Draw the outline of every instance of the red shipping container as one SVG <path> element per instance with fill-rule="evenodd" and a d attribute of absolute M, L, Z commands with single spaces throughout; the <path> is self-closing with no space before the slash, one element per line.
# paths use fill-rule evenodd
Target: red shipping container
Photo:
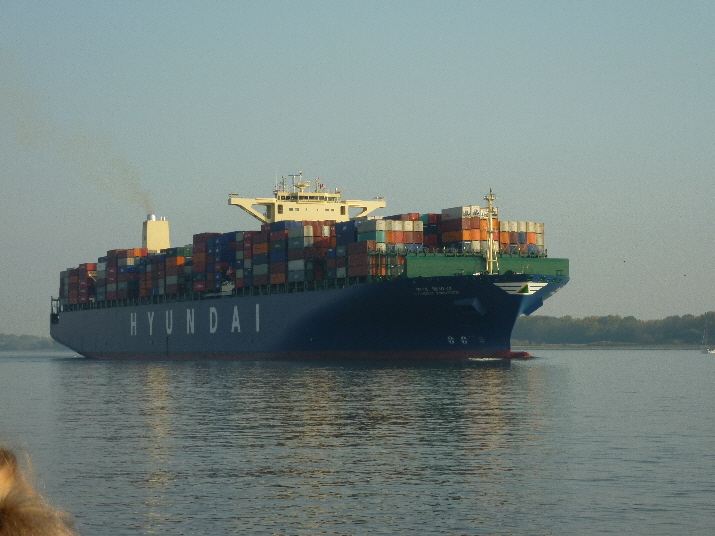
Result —
<path fill-rule="evenodd" d="M 348 244 L 347 249 L 348 255 L 355 253 L 374 252 L 377 248 L 376 241 L 370 240 L 365 240 L 367 241 L 353 242 Z"/>
<path fill-rule="evenodd" d="M 199 233 L 193 235 L 193 240 L 194 248 L 198 244 L 203 244 L 205 245 L 208 239 L 219 235 L 221 233 L 213 233 L 207 232 L 209 233 Z"/>
<path fill-rule="evenodd" d="M 194 282 L 193 285 L 193 291 L 196 292 L 202 292 L 206 291 L 206 283 L 205 281 L 201 281 L 199 282 Z"/>
<path fill-rule="evenodd" d="M 269 237 L 269 241 L 273 241 L 286 240 L 288 237 L 288 230 L 280 230 L 278 231 L 274 231 L 270 232 Z"/>
<path fill-rule="evenodd" d="M 348 277 L 359 277 L 368 275 L 368 267 L 365 263 L 365 265 L 350 265 L 348 268 Z"/>
<path fill-rule="evenodd" d="M 351 267 L 356 266 L 360 266 L 364 265 L 367 266 L 369 261 L 369 254 L 366 252 L 359 253 L 353 253 L 348 256 L 348 266 Z"/>
<path fill-rule="evenodd" d="M 270 263 L 269 268 L 269 272 L 271 275 L 276 274 L 285 273 L 287 270 L 287 263 L 283 262 L 273 262 L 275 263 Z"/>
<path fill-rule="evenodd" d="M 184 273 L 184 267 L 182 266 L 167 266 L 165 272 L 167 277 L 172 276 L 176 276 L 183 275 Z"/>

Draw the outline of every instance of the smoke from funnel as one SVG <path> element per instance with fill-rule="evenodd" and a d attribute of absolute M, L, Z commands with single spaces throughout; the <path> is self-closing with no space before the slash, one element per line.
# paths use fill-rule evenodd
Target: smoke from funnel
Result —
<path fill-rule="evenodd" d="M 67 131 L 60 129 L 45 119 L 35 95 L 22 80 L 20 69 L 15 68 L 7 54 L 0 50 L 0 117 L 8 116 L 15 129 L 18 141 L 25 146 L 35 148 L 48 154 L 70 175 L 84 180 L 92 184 L 115 199 L 141 207 L 145 213 L 153 213 L 154 209 L 150 191 L 142 187 L 141 177 L 137 171 L 126 159 L 115 152 L 109 139 L 91 134 L 82 129 Z"/>

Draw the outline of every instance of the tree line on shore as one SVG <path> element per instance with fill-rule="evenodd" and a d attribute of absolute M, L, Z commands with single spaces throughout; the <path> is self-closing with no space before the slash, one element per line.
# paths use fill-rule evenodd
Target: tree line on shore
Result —
<path fill-rule="evenodd" d="M 50 338 L 27 335 L 22 335 L 4 334 L 0 333 L 0 351 L 6 350 L 23 351 L 54 349 L 56 350 L 64 347 Z"/>
<path fill-rule="evenodd" d="M 715 311 L 701 315 L 670 316 L 660 320 L 639 320 L 632 316 L 623 317 L 616 315 L 586 317 L 582 318 L 539 316 L 523 316 L 519 318 L 512 335 L 512 342 L 516 345 L 540 345 L 544 344 L 567 345 L 611 345 L 615 344 L 641 346 L 682 346 L 715 345 Z M 707 327 L 707 341 L 702 342 Z"/>

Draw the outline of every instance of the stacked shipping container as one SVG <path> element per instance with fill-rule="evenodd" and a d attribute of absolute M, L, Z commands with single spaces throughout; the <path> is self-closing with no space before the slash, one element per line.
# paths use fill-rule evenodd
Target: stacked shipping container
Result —
<path fill-rule="evenodd" d="M 502 221 L 499 225 L 500 232 L 499 236 L 500 250 L 502 254 L 521 255 L 533 255 L 542 256 L 545 254 L 544 227 L 544 223 L 509 221 Z"/>
<path fill-rule="evenodd" d="M 485 209 L 475 206 L 462 206 L 443 210 L 440 214 L 400 214 L 388 217 L 336 223 L 332 221 L 286 221 L 263 224 L 260 231 L 241 231 L 226 233 L 203 233 L 194 235 L 192 245 L 150 253 L 145 249 L 111 250 L 96 263 L 88 263 L 63 271 L 60 277 L 60 304 L 75 305 L 121 299 L 222 291 L 233 288 L 344 279 L 348 277 L 394 277 L 403 274 L 407 254 L 444 248 L 471 254 L 483 254 L 487 249 L 489 223 Z M 544 256 L 544 223 L 501 221 L 494 217 L 492 223 L 493 237 L 503 255 Z"/>

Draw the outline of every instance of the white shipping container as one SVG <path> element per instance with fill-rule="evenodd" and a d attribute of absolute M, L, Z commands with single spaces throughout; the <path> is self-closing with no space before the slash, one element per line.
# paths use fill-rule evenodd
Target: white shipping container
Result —
<path fill-rule="evenodd" d="M 414 222 L 412 221 L 402 221 L 403 229 L 403 231 L 408 232 L 413 232 L 414 230 Z"/>
<path fill-rule="evenodd" d="M 509 226 L 510 222 L 508 221 L 500 221 L 499 224 L 499 231 L 502 232 L 509 232 Z"/>
<path fill-rule="evenodd" d="M 517 222 L 517 232 L 523 233 L 527 232 L 527 222 L 526 222 L 521 221 Z"/>
<path fill-rule="evenodd" d="M 413 224 L 413 231 L 416 232 L 423 232 L 424 228 L 424 223 L 420 220 L 419 220 L 412 222 Z"/>
<path fill-rule="evenodd" d="M 347 277 L 347 267 L 338 267 L 336 270 L 336 274 L 337 278 L 343 278 Z"/>
<path fill-rule="evenodd" d="M 488 219 L 488 208 L 482 207 L 479 212 L 478 216 L 482 219 Z M 492 207 L 493 210 L 492 215 L 493 218 L 498 218 L 498 207 Z M 474 215 L 477 216 L 477 214 Z"/>
<path fill-rule="evenodd" d="M 534 222 L 527 222 L 527 227 L 526 232 L 536 232 L 536 223 Z"/>
<path fill-rule="evenodd" d="M 267 275 L 269 270 L 269 265 L 267 264 L 258 264 L 253 266 L 253 274 L 254 276 L 259 275 Z"/>
<path fill-rule="evenodd" d="M 517 231 L 518 227 L 518 222 L 514 221 L 510 221 L 508 222 L 509 226 L 508 231 L 511 232 L 519 232 Z"/>
<path fill-rule="evenodd" d="M 545 245 L 544 238 L 544 234 L 540 233 L 536 233 L 536 245 L 539 246 L 543 246 Z"/>
<path fill-rule="evenodd" d="M 543 223 L 535 223 L 535 232 L 538 234 L 544 234 L 545 228 L 545 224 Z"/>
<path fill-rule="evenodd" d="M 288 261 L 288 271 L 304 271 L 305 269 L 305 260 L 303 259 L 296 259 L 298 260 L 294 260 Z"/>

